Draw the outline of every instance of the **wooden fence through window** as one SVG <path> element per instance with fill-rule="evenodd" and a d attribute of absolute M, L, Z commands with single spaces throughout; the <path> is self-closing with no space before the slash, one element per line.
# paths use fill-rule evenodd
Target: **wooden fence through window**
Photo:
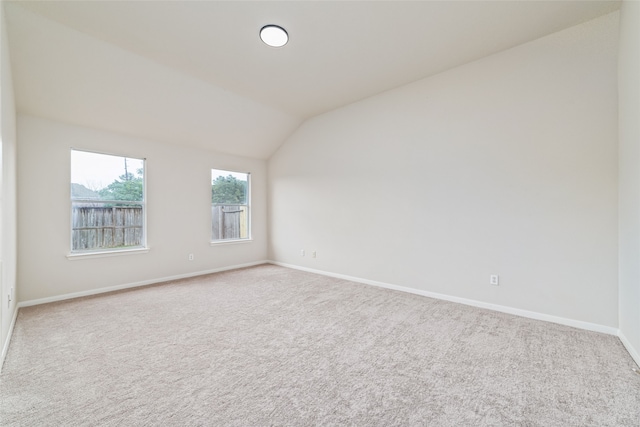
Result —
<path fill-rule="evenodd" d="M 248 207 L 245 205 L 212 204 L 212 240 L 221 240 L 244 239 L 248 238 Z"/>
<path fill-rule="evenodd" d="M 72 206 L 72 250 L 85 250 L 135 247 L 143 245 L 143 211 L 142 206 Z M 248 238 L 248 207 L 243 205 L 214 204 L 212 208 L 212 240 L 223 240 L 244 239 Z"/>
<path fill-rule="evenodd" d="M 104 249 L 134 247 L 143 245 L 143 211 L 142 206 L 72 206 L 72 250 Z"/>

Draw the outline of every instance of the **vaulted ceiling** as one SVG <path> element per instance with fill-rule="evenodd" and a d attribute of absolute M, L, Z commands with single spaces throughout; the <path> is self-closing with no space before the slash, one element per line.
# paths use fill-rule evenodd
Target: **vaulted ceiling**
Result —
<path fill-rule="evenodd" d="M 18 112 L 162 141 L 257 158 L 268 158 L 305 119 L 379 93 L 541 37 L 619 9 L 620 1 L 474 1 L 173 1 L 83 1 L 5 2 L 13 77 Z M 271 48 L 263 44 L 257 34 L 266 23 L 285 26 L 291 39 L 283 48 Z"/>

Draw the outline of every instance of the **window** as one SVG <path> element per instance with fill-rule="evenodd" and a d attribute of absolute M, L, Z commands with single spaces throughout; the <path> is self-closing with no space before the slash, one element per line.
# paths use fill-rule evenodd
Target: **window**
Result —
<path fill-rule="evenodd" d="M 76 150 L 71 150 L 71 253 L 86 253 L 141 248 L 146 247 L 145 214 L 145 160 Z"/>
<path fill-rule="evenodd" d="M 249 211 L 250 189 L 250 174 L 213 169 L 212 174 L 211 200 L 212 204 L 212 241 L 217 242 L 250 239 L 250 216 Z"/>

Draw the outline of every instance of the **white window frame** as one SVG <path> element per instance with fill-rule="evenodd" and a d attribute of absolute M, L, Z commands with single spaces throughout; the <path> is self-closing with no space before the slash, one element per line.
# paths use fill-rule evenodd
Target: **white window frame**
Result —
<path fill-rule="evenodd" d="M 143 188 L 142 201 L 107 200 L 83 199 L 73 198 L 71 192 L 71 175 L 69 179 L 69 190 L 70 210 L 69 215 L 70 227 L 69 231 L 70 241 L 70 251 L 66 258 L 70 259 L 93 258 L 98 257 L 145 253 L 149 251 L 147 244 L 147 171 L 146 158 L 141 158 L 137 157 L 83 149 L 71 148 L 70 153 L 70 157 L 73 151 L 80 152 L 117 157 L 124 159 L 130 159 L 141 160 L 143 165 Z M 116 248 L 76 249 L 73 248 L 73 213 L 74 203 L 83 203 L 106 204 L 114 203 L 128 205 L 138 205 L 142 207 L 142 233 L 140 245 Z M 73 166 L 70 162 L 70 173 Z"/>
<path fill-rule="evenodd" d="M 224 239 L 214 240 L 213 237 L 213 214 L 211 214 L 209 223 L 210 225 L 210 245 L 212 246 L 234 244 L 252 242 L 252 219 L 251 196 L 252 189 L 251 176 L 251 172 L 244 172 L 236 171 L 225 168 L 220 168 L 212 167 L 210 173 L 210 181 L 212 185 L 213 171 L 219 171 L 234 174 L 242 174 L 247 176 L 247 183 L 246 204 L 247 214 L 247 238 Z M 209 188 L 209 198 L 211 198 L 211 185 Z"/>

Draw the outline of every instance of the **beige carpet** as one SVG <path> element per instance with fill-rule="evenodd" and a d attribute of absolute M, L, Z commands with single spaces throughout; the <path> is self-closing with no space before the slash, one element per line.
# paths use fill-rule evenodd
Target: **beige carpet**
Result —
<path fill-rule="evenodd" d="M 266 265 L 99 296 L 21 309 L 0 381 L 0 424 L 4 426 L 294 426 L 327 425 L 391 426 L 640 426 L 640 376 L 632 371 L 633 361 L 616 337 L 513 316 L 273 266 Z"/>

